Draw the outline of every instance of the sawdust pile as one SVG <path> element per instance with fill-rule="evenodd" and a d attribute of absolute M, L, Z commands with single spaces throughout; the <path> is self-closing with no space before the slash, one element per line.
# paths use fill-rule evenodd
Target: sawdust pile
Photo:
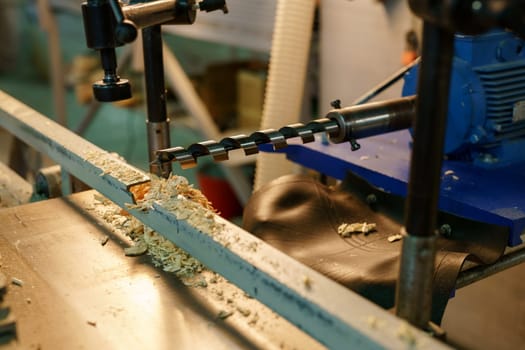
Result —
<path fill-rule="evenodd" d="M 126 183 L 130 183 L 142 181 L 146 179 L 143 173 L 136 171 L 122 162 L 123 158 L 115 153 L 109 153 L 105 151 L 93 150 L 89 150 L 85 152 L 85 160 L 98 167 L 101 171 L 100 176 L 107 174 Z"/>
<path fill-rule="evenodd" d="M 113 227 L 131 238 L 135 245 L 127 249 L 126 255 L 139 255 L 145 253 L 151 256 L 155 266 L 160 267 L 165 271 L 174 273 L 180 278 L 184 279 L 191 278 L 204 269 L 203 265 L 197 260 L 149 227 L 143 225 L 140 221 L 101 196 L 96 196 L 98 204 L 94 207 L 100 213 L 102 218 Z M 222 225 L 215 222 L 214 215 L 215 211 L 211 204 L 201 192 L 188 183 L 187 179 L 181 176 L 173 175 L 168 179 L 154 177 L 151 182 L 135 186 L 131 190 L 137 202 L 128 208 L 146 211 L 151 209 L 154 203 L 158 203 L 164 208 L 175 214 L 178 220 L 185 220 L 191 225 L 203 232 L 213 236 L 222 229 Z"/>

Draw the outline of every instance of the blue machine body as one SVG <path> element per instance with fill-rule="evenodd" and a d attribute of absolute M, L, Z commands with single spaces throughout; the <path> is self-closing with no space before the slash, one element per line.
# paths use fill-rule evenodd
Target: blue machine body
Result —
<path fill-rule="evenodd" d="M 473 220 L 509 227 L 509 246 L 519 245 L 525 232 L 525 53 L 524 42 L 509 32 L 495 31 L 478 37 L 456 36 L 445 151 L 447 156 L 443 163 L 439 205 L 440 210 Z M 344 179 L 349 171 L 359 175 L 374 186 L 388 193 L 406 196 L 409 172 L 411 136 L 409 131 L 405 130 L 359 140 L 362 149 L 352 153 L 348 144 L 328 144 L 319 140 L 310 144 L 292 143 L 278 152 L 286 153 L 290 160 L 338 179 Z M 416 94 L 417 76 L 417 67 L 406 76 L 404 95 Z M 264 151 L 271 151 L 271 147 L 260 147 Z"/>
<path fill-rule="evenodd" d="M 455 42 L 455 54 L 452 71 L 449 101 L 449 108 L 445 146 L 445 153 L 451 158 L 470 161 L 479 166 L 492 167 L 504 166 L 525 160 L 525 41 L 509 32 L 499 30 L 478 36 L 467 36 L 457 35 Z M 416 94 L 417 80 L 417 67 L 414 67 L 405 77 L 403 96 Z"/>

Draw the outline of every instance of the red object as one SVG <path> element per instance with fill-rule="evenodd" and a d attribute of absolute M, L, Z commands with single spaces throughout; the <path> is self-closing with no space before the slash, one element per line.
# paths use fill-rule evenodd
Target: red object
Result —
<path fill-rule="evenodd" d="M 243 209 L 228 181 L 220 177 L 211 175 L 204 172 L 198 172 L 197 178 L 201 192 L 204 194 L 223 218 L 228 219 L 235 217 L 241 216 Z"/>
<path fill-rule="evenodd" d="M 401 62 L 403 66 L 405 66 L 413 62 L 418 56 L 416 51 L 411 50 L 407 50 L 402 53 Z"/>

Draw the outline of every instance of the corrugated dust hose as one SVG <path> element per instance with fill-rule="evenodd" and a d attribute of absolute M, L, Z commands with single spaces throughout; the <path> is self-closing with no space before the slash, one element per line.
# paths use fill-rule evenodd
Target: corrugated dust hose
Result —
<path fill-rule="evenodd" d="M 314 15 L 316 0 L 279 0 L 277 8 L 272 44 L 268 78 L 266 87 L 261 126 L 261 130 L 272 128 L 278 128 L 284 125 L 299 122 L 302 104 Z M 271 180 L 293 171 L 293 164 L 286 160 L 284 155 L 261 153 L 258 157 L 256 164 L 256 170 L 254 188 L 255 190 Z"/>

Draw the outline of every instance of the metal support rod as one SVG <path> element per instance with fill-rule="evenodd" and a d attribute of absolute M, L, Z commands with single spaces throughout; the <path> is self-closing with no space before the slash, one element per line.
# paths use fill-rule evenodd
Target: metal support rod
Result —
<path fill-rule="evenodd" d="M 435 233 L 441 171 L 448 102 L 450 76 L 453 53 L 453 34 L 429 22 L 423 22 L 423 43 L 416 108 L 415 128 L 405 215 L 405 224 L 407 236 L 403 241 L 403 245 L 396 294 L 396 314 L 418 327 L 426 329 L 431 313 L 431 292 L 435 253 Z"/>
<path fill-rule="evenodd" d="M 175 9 L 177 2 L 176 0 L 163 0 L 161 1 L 147 2 L 134 4 L 122 7 L 122 10 L 125 18 L 131 21 L 139 28 L 144 28 L 155 25 L 168 22 L 175 19 Z"/>
<path fill-rule="evenodd" d="M 499 260 L 493 264 L 477 266 L 473 268 L 461 272 L 458 277 L 456 283 L 456 289 L 462 288 L 507 269 L 518 265 L 525 262 L 525 247 L 522 248 L 505 255 Z"/>
<path fill-rule="evenodd" d="M 353 101 L 352 105 L 360 105 L 368 102 L 377 96 L 403 78 L 407 72 L 420 62 L 420 56 L 414 60 L 414 61 L 398 70 L 390 76 L 380 83 Z"/>
<path fill-rule="evenodd" d="M 150 166 L 150 172 L 163 177 L 168 177 L 172 169 L 170 164 L 156 164 L 152 162 L 156 159 L 155 151 L 159 149 L 164 149 L 170 147 L 169 122 L 166 109 L 166 92 L 164 78 L 164 70 L 163 66 L 161 26 L 158 25 L 142 29 L 145 75 L 145 80 L 147 103 L 147 124 L 148 146 Z"/>

